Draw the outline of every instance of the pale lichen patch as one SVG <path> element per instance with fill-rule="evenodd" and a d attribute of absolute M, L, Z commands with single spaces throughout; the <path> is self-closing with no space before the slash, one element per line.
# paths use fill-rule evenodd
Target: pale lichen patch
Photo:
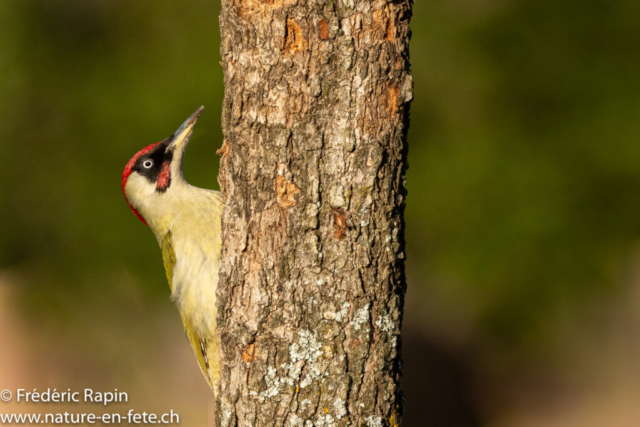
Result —
<path fill-rule="evenodd" d="M 220 420 L 221 426 L 222 427 L 227 427 L 229 424 L 231 417 L 232 413 L 230 408 L 227 408 L 222 411 L 221 422 Z"/>
<path fill-rule="evenodd" d="M 350 303 L 349 302 L 345 302 L 342 307 L 340 311 L 338 312 L 336 317 L 336 321 L 340 322 L 344 320 L 346 317 L 348 313 L 350 307 Z"/>
<path fill-rule="evenodd" d="M 351 323 L 355 331 L 359 331 L 365 323 L 369 321 L 370 316 L 370 312 L 369 310 L 370 304 L 367 304 L 359 309 L 358 309 Z"/>
<path fill-rule="evenodd" d="M 350 306 L 350 302 L 344 302 L 340 310 L 336 312 L 325 312 L 323 316 L 326 320 L 334 320 L 337 322 L 341 322 L 347 317 Z"/>
<path fill-rule="evenodd" d="M 261 392 L 258 396 L 261 401 L 265 401 L 268 397 L 269 398 L 273 397 L 279 394 L 281 383 L 281 378 L 276 377 L 277 371 L 274 367 L 269 366 L 267 369 L 267 373 L 264 377 L 267 387 L 264 391 Z"/>
<path fill-rule="evenodd" d="M 302 367 L 302 362 L 299 362 L 295 364 L 291 363 L 292 364 L 282 364 L 281 367 L 286 373 L 287 371 L 287 376 L 283 378 L 283 381 L 287 383 L 288 385 L 293 386 L 300 376 Z"/>
<path fill-rule="evenodd" d="M 307 374 L 300 383 L 300 388 L 305 388 L 311 385 L 314 381 L 321 380 L 328 376 L 328 372 L 321 373 L 317 367 L 313 366 L 308 372 Z"/>
<path fill-rule="evenodd" d="M 299 333 L 299 339 L 297 343 L 292 343 L 289 347 L 289 351 L 292 362 L 297 362 L 303 360 L 307 360 L 313 363 L 322 355 L 321 349 L 322 345 L 309 330 L 301 330 Z"/>
<path fill-rule="evenodd" d="M 322 415 L 318 415 L 318 416 L 315 421 L 315 426 L 318 427 L 330 427 L 335 426 L 335 422 L 333 416 L 329 414 L 324 414 Z"/>
<path fill-rule="evenodd" d="M 337 315 L 335 312 L 331 312 L 329 311 L 323 313 L 323 318 L 326 320 L 335 320 Z"/>
<path fill-rule="evenodd" d="M 365 419 L 365 424 L 366 422 L 367 427 L 383 427 L 382 422 L 382 418 L 374 415 L 371 415 Z"/>
<path fill-rule="evenodd" d="M 383 316 L 379 316 L 376 322 L 375 323 L 376 326 L 381 329 L 385 332 L 389 332 L 393 330 L 395 326 L 388 313 Z"/>
<path fill-rule="evenodd" d="M 301 418 L 296 414 L 292 414 L 290 418 L 288 423 L 289 427 L 303 427 L 304 425 L 304 420 Z"/>
<path fill-rule="evenodd" d="M 347 414 L 345 402 L 340 398 L 338 398 L 334 401 L 333 405 L 336 417 L 339 420 L 346 416 Z"/>

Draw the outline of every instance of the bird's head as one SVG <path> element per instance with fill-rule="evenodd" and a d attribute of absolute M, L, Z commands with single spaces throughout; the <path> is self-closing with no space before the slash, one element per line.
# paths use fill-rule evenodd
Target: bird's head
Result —
<path fill-rule="evenodd" d="M 194 126 L 205 107 L 201 107 L 185 121 L 172 136 L 162 141 L 147 146 L 134 155 L 126 165 L 122 175 L 122 187 L 125 198 L 132 210 L 145 225 L 153 214 L 162 211 L 163 203 L 167 201 L 172 193 L 179 190 L 180 186 L 186 184 L 183 174 L 183 156 Z"/>

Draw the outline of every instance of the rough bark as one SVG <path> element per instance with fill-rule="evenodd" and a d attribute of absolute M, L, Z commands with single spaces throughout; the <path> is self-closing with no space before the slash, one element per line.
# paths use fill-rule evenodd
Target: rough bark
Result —
<path fill-rule="evenodd" d="M 409 69 L 410 1 L 362 0 L 223 0 L 220 18 L 225 91 L 222 121 L 225 139 L 219 179 L 226 205 L 223 215 L 223 248 L 218 297 L 218 323 L 221 336 L 221 377 L 216 410 L 218 426 L 399 426 L 401 411 L 399 340 L 405 288 L 404 261 L 404 212 L 408 114 L 413 84 Z"/>

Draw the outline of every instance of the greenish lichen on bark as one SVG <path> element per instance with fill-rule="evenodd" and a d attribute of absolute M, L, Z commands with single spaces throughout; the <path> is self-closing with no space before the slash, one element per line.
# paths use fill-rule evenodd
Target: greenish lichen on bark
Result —
<path fill-rule="evenodd" d="M 225 89 L 222 123 L 225 139 L 219 181 L 227 204 L 223 216 L 223 251 L 218 294 L 218 323 L 221 335 L 221 376 L 216 413 L 218 426 L 400 426 L 401 409 L 399 340 L 405 287 L 404 264 L 404 212 L 408 114 L 413 88 L 408 56 L 410 2 L 378 0 L 223 0 L 220 18 Z"/>

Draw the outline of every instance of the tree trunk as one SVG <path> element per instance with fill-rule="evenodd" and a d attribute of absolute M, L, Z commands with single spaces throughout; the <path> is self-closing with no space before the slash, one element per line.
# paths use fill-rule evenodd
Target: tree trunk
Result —
<path fill-rule="evenodd" d="M 223 247 L 218 296 L 218 323 L 221 336 L 221 365 L 216 422 L 218 426 L 399 426 L 401 415 L 399 339 L 405 290 L 404 259 L 404 217 L 408 108 L 412 93 L 408 46 L 411 9 L 410 1 L 362 0 L 223 0 L 220 19 L 225 90 L 222 120 L 224 139 L 219 180 L 226 204 L 223 216 Z"/>

